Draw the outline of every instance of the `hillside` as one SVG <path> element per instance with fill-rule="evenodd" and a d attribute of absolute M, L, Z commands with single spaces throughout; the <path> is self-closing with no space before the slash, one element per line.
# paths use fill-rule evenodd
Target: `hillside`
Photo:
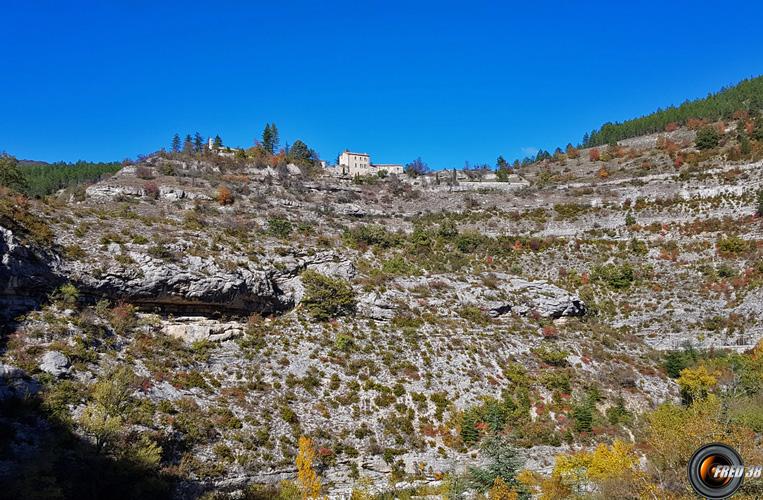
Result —
<path fill-rule="evenodd" d="M 648 134 L 663 132 L 694 121 L 703 120 L 712 122 L 723 119 L 727 120 L 749 115 L 757 116 L 763 108 L 763 75 L 753 78 L 744 80 L 732 86 L 722 89 L 715 93 L 710 93 L 707 97 L 685 102 L 678 106 L 673 105 L 650 114 L 620 123 L 606 123 L 585 136 L 582 142 L 584 147 L 594 147 Z"/>
<path fill-rule="evenodd" d="M 312 466 L 329 497 L 406 494 L 479 497 L 504 486 L 524 497 L 537 493 L 566 499 L 586 491 L 604 498 L 688 496 L 684 469 L 692 450 L 705 441 L 722 440 L 732 443 L 752 462 L 763 457 L 755 445 L 761 434 L 763 271 L 759 194 L 763 187 L 763 143 L 751 133 L 759 125 L 752 116 L 636 137 L 603 148 L 573 149 L 511 173 L 507 182 L 446 172 L 416 177 L 344 179 L 323 176 L 312 166 L 180 152 L 155 154 L 87 187 L 78 198 L 63 192 L 43 200 L 26 199 L 4 189 L 0 206 L 0 300 L 7 330 L 0 359 L 0 479 L 18 499 L 47 487 L 51 494 L 97 498 L 296 498 L 302 485 L 294 462 L 313 453 Z M 751 497 L 762 493 L 753 481 L 743 487 Z"/>

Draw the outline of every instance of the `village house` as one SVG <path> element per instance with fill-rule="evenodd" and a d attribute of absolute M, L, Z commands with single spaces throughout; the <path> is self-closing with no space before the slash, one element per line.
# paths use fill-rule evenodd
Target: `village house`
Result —
<path fill-rule="evenodd" d="M 329 166 L 325 167 L 328 172 L 334 175 L 355 177 L 354 176 L 378 175 L 383 172 L 387 174 L 393 174 L 402 175 L 404 170 L 402 165 L 398 164 L 373 164 L 369 154 L 365 153 L 353 152 L 346 150 L 339 155 L 337 166 Z"/>
<path fill-rule="evenodd" d="M 208 149 L 212 152 L 224 157 L 233 157 L 237 152 L 242 151 L 241 149 L 224 146 L 220 147 L 215 146 L 214 139 L 210 137 L 208 140 Z"/>

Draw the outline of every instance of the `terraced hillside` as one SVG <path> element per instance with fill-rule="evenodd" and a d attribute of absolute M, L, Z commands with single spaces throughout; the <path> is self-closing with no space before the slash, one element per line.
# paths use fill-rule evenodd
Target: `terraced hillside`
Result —
<path fill-rule="evenodd" d="M 515 171 L 508 181 L 448 171 L 412 178 L 331 179 L 295 166 L 262 167 L 243 159 L 180 154 L 155 154 L 74 196 L 68 190 L 42 200 L 28 200 L 5 189 L 0 206 L 0 296 L 6 329 L 1 355 L 0 478 L 20 499 L 45 484 L 52 496 L 84 491 L 93 496 L 291 498 L 307 486 L 294 461 L 313 452 L 312 465 L 327 496 L 414 495 L 520 495 L 678 498 L 689 494 L 683 470 L 694 447 L 712 438 L 734 442 L 750 461 L 760 454 L 762 361 L 763 264 L 758 209 L 763 180 L 763 143 L 737 134 L 748 125 L 744 117 L 714 126 L 720 139 L 712 148 L 696 149 L 696 132 L 686 127 L 594 149 L 574 149 Z"/>

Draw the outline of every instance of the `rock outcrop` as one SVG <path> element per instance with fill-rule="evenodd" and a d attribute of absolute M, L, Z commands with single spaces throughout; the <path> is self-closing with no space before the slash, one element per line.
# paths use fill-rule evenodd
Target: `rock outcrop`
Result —
<path fill-rule="evenodd" d="M 435 284 L 440 291 L 437 296 L 425 299 L 428 307 L 445 315 L 453 314 L 460 306 L 476 306 L 494 318 L 511 312 L 523 316 L 533 314 L 552 319 L 571 316 L 583 316 L 587 310 L 584 302 L 577 296 L 544 281 L 529 281 L 504 274 L 492 274 L 492 280 L 496 284 L 488 287 L 478 280 L 458 281 L 446 276 L 434 276 L 414 278 L 398 279 L 382 293 L 375 291 L 362 295 L 358 302 L 358 312 L 362 316 L 378 320 L 388 320 L 394 317 L 401 305 L 406 305 L 412 302 L 410 290 L 427 288 Z"/>
<path fill-rule="evenodd" d="M 8 320 L 36 306 L 40 301 L 44 297 L 62 281 L 61 277 L 55 273 L 55 268 L 60 261 L 55 254 L 32 243 L 23 241 L 20 229 L 13 224 L 0 221 L 0 269 L 0 320 Z"/>
<path fill-rule="evenodd" d="M 69 373 L 70 361 L 64 354 L 59 351 L 49 351 L 43 355 L 39 367 L 43 371 L 57 378 Z"/>
<path fill-rule="evenodd" d="M 166 334 L 184 341 L 189 344 L 194 342 L 205 341 L 219 342 L 242 336 L 244 332 L 244 325 L 238 322 L 221 322 L 201 317 L 180 317 L 164 323 L 163 330 Z"/>

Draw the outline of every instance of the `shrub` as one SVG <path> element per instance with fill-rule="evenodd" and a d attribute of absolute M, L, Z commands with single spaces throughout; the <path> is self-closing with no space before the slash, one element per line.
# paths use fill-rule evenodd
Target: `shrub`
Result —
<path fill-rule="evenodd" d="M 473 305 L 465 305 L 458 310 L 459 316 L 476 325 L 484 325 L 488 323 L 490 319 L 488 315 L 478 307 Z"/>
<path fill-rule="evenodd" d="M 751 243 L 735 235 L 730 235 L 717 241 L 717 249 L 719 254 L 724 255 L 737 255 L 745 253 L 749 251 L 751 247 Z"/>
<path fill-rule="evenodd" d="M 138 166 L 135 171 L 135 175 L 139 178 L 144 180 L 153 179 L 154 177 L 152 169 L 146 166 Z"/>
<path fill-rule="evenodd" d="M 696 143 L 697 148 L 702 150 L 711 149 L 717 147 L 720 141 L 720 135 L 715 127 L 711 126 L 705 126 L 697 132 Z"/>
<path fill-rule="evenodd" d="M 155 182 L 149 181 L 144 183 L 144 190 L 146 197 L 153 199 L 157 199 L 159 197 L 160 191 L 158 186 Z"/>
<path fill-rule="evenodd" d="M 546 364 L 557 366 L 562 366 L 567 363 L 566 359 L 569 354 L 567 351 L 554 349 L 549 349 L 544 346 L 532 349 L 531 351 L 541 359 Z"/>
<path fill-rule="evenodd" d="M 703 364 L 695 368 L 685 368 L 681 370 L 680 375 L 676 382 L 679 384 L 684 402 L 689 403 L 696 399 L 701 399 L 706 397 L 712 389 L 716 386 L 717 382 L 715 375 L 708 370 Z"/>
<path fill-rule="evenodd" d="M 635 272 L 631 265 L 626 263 L 620 266 L 612 264 L 601 266 L 597 266 L 593 271 L 591 275 L 592 279 L 601 283 L 614 290 L 624 290 L 630 287 L 635 280 Z"/>
<path fill-rule="evenodd" d="M 65 307 L 75 307 L 79 298 L 79 291 L 72 283 L 68 283 L 63 285 L 57 290 L 55 294 L 55 298 Z"/>
<path fill-rule="evenodd" d="M 292 224 L 287 220 L 283 218 L 273 218 L 268 221 L 268 233 L 276 237 L 284 239 L 288 238 L 292 231 Z"/>
<path fill-rule="evenodd" d="M 218 188 L 215 198 L 219 204 L 223 206 L 233 204 L 234 200 L 234 196 L 230 189 L 224 186 Z"/>
<path fill-rule="evenodd" d="M 601 156 L 600 152 L 598 148 L 592 148 L 589 152 L 589 160 L 593 162 L 599 161 Z"/>
<path fill-rule="evenodd" d="M 347 241 L 355 246 L 378 246 L 382 248 L 388 248 L 399 244 L 399 238 L 395 235 L 389 232 L 382 225 L 361 225 L 347 231 L 344 236 Z"/>
<path fill-rule="evenodd" d="M 682 370 L 695 364 L 697 359 L 697 352 L 690 346 L 680 351 L 670 351 L 665 357 L 664 366 L 669 377 L 674 378 L 678 378 Z"/>
<path fill-rule="evenodd" d="M 302 303 L 307 311 L 317 320 L 324 321 L 336 317 L 352 313 L 355 308 L 355 295 L 349 283 L 344 280 L 323 275 L 313 270 L 308 270 L 302 273 L 301 278 L 305 288 L 305 292 Z"/>
<path fill-rule="evenodd" d="M 129 304 L 122 303 L 111 309 L 110 316 L 110 322 L 115 332 L 122 335 L 129 333 L 137 324 L 137 318 L 135 312 L 135 307 Z"/>

